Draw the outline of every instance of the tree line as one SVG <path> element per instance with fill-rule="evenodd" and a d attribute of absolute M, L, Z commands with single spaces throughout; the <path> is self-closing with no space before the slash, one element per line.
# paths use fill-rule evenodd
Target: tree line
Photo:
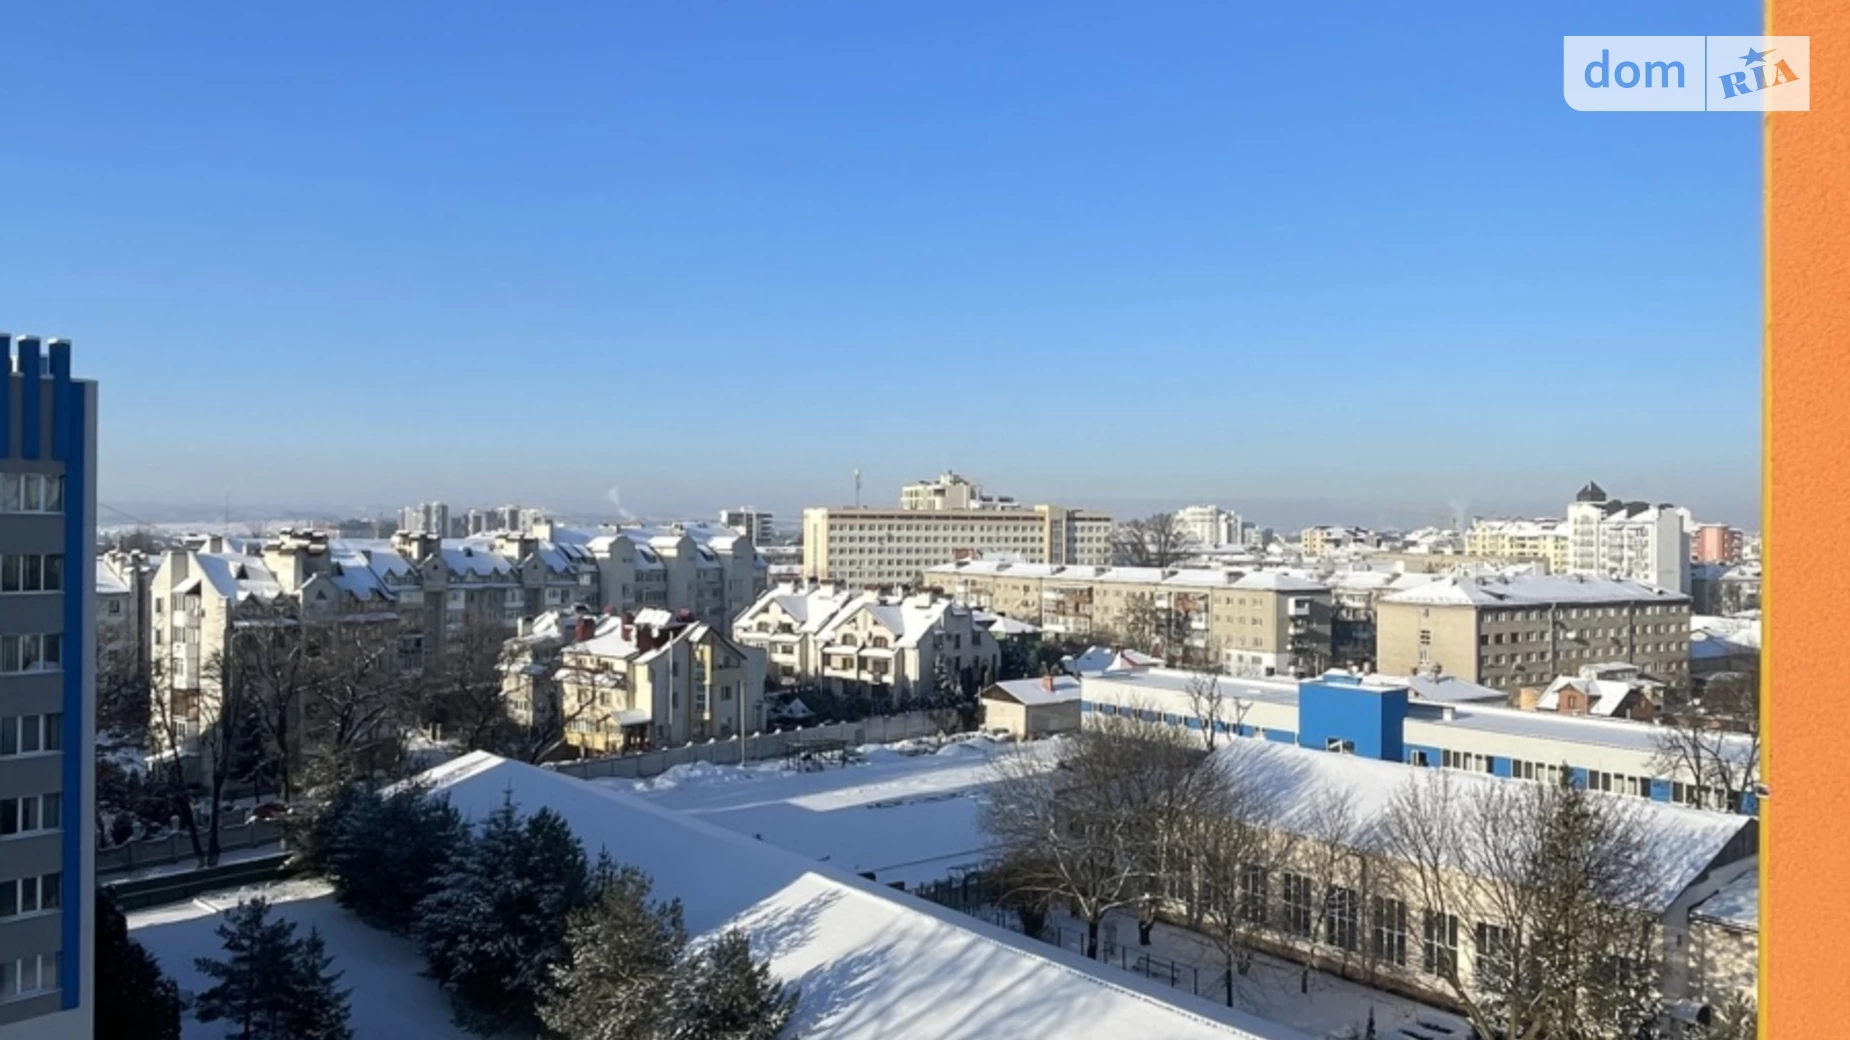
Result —
<path fill-rule="evenodd" d="M 1409 777 L 1382 809 L 1365 812 L 1352 795 L 1327 789 L 1303 798 L 1278 780 L 1284 765 L 1249 742 L 1232 740 L 1211 753 L 1191 730 L 1157 721 L 1155 714 L 1131 711 L 1054 742 L 1000 757 L 981 820 L 995 850 L 990 876 L 1001 903 L 1015 911 L 1025 932 L 1039 935 L 1053 912 L 1065 911 L 1084 925 L 1086 956 L 1100 958 L 1101 927 L 1110 916 L 1134 917 L 1143 946 L 1160 919 L 1207 937 L 1219 957 L 1224 1001 L 1234 1007 L 1240 984 L 1262 954 L 1298 962 L 1300 987 L 1308 993 L 1313 965 L 1366 982 L 1417 971 L 1437 986 L 1484 1037 L 1635 1040 L 1653 1033 L 1669 1012 L 1661 990 L 1662 935 L 1645 884 L 1654 854 L 1640 804 L 1587 791 L 1572 783 L 1488 782 L 1436 769 Z M 1702 1035 L 1745 1039 L 1752 1008 L 1724 1009 Z"/>

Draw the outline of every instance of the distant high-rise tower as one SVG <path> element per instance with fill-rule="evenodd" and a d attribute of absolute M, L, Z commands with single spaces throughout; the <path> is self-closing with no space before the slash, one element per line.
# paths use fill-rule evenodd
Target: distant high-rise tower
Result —
<path fill-rule="evenodd" d="M 0 1040 L 75 1040 L 93 1035 L 94 765 L 95 430 L 96 384 L 72 378 L 69 342 L 0 334 L 0 356 L 7 381 L 0 396 L 0 558 L 5 564 L 4 610 L 0 610 Z"/>

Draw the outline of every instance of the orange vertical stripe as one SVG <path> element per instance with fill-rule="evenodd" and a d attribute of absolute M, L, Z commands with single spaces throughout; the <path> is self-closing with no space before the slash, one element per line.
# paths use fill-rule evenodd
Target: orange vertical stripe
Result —
<path fill-rule="evenodd" d="M 1850 405 L 1850 1 L 1768 0 L 1767 34 L 1810 36 L 1810 112 L 1769 114 L 1766 118 L 1766 337 L 1764 347 L 1764 730 L 1768 746 L 1764 773 L 1771 795 L 1765 808 L 1760 982 L 1763 1038 L 1823 1038 L 1849 1035 L 1850 860 L 1844 810 L 1850 782 L 1843 770 L 1846 736 L 1850 736 L 1850 693 L 1843 682 L 1844 637 L 1850 633 L 1850 601 L 1841 585 L 1842 563 L 1833 535 L 1850 509 L 1850 425 L 1845 421 Z"/>

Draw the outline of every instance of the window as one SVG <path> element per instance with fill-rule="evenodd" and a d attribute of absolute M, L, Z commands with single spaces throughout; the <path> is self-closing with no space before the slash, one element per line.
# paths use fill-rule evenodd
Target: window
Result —
<path fill-rule="evenodd" d="M 1406 906 L 1401 900 L 1377 896 L 1371 900 L 1371 953 L 1375 958 L 1400 966 L 1406 966 Z"/>
<path fill-rule="evenodd" d="M 1310 878 L 1288 873 L 1283 876 L 1282 908 L 1283 928 L 1289 934 L 1302 937 L 1311 936 L 1314 910 Z"/>
<path fill-rule="evenodd" d="M 0 593 L 33 593 L 59 591 L 63 588 L 64 558 L 62 554 L 13 554 L 0 557 Z"/>
<path fill-rule="evenodd" d="M 13 673 L 60 670 L 62 663 L 62 634 L 33 634 L 8 634 L 0 637 L 0 673 Z"/>
<path fill-rule="evenodd" d="M 1355 749 L 1354 741 L 1336 737 L 1326 738 L 1326 751 L 1342 754 L 1355 754 Z"/>
<path fill-rule="evenodd" d="M 1486 923 L 1478 923 L 1476 931 L 1476 954 L 1475 972 L 1477 983 L 1481 987 L 1495 991 L 1507 989 L 1513 982 L 1514 959 L 1509 929 Z"/>
<path fill-rule="evenodd" d="M 1443 977 L 1451 977 L 1456 974 L 1458 949 L 1458 921 L 1455 915 L 1427 911 L 1424 915 L 1422 950 L 1422 968 L 1426 973 Z"/>
<path fill-rule="evenodd" d="M 1266 867 L 1247 864 L 1241 866 L 1238 878 L 1239 916 L 1248 923 L 1264 925 L 1266 919 L 1266 907 L 1269 896 L 1269 879 Z"/>
<path fill-rule="evenodd" d="M 1337 887 L 1329 892 L 1325 901 L 1324 914 L 1324 931 L 1327 941 L 1341 949 L 1354 951 L 1358 948 L 1358 917 L 1359 895 L 1352 889 Z"/>
<path fill-rule="evenodd" d="M 1408 760 L 1409 764 L 1419 767 L 1428 767 L 1431 765 L 1428 752 L 1421 750 L 1410 750 L 1408 753 Z"/>
<path fill-rule="evenodd" d="M 61 796 L 55 793 L 0 799 L 0 837 L 43 831 L 57 830 L 60 826 Z"/>
<path fill-rule="evenodd" d="M 13 960 L 0 960 L 0 1002 L 57 989 L 57 954 L 47 954 Z"/>

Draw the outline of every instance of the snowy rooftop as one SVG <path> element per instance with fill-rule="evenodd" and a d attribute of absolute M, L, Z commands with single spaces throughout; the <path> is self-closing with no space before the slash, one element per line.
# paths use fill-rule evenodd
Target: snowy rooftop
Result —
<path fill-rule="evenodd" d="M 510 796 L 526 811 L 548 806 L 563 817 L 593 855 L 601 847 L 653 876 L 658 897 L 682 899 L 688 930 L 695 935 L 734 925 L 744 930 L 778 976 L 800 988 L 802 996 L 794 1028 L 809 1040 L 887 1040 L 902 1037 L 983 1038 L 1014 1036 L 1221 1038 L 1308 1040 L 1303 1034 L 1121 972 L 1103 978 L 1085 959 L 790 852 L 610 788 L 475 752 L 432 770 L 422 778 L 466 815 L 479 820 Z"/>
<path fill-rule="evenodd" d="M 1566 676 L 1556 678 L 1543 692 L 1537 702 L 1537 708 L 1548 711 L 1558 710 L 1561 693 L 1570 688 L 1580 691 L 1589 697 L 1591 715 L 1611 718 L 1622 705 L 1634 687 L 1629 683 L 1613 680 L 1590 679 Z"/>
<path fill-rule="evenodd" d="M 1010 698 L 1023 705 L 1033 706 L 1072 702 L 1080 699 L 1081 685 L 1078 679 L 1067 676 L 1059 676 L 1046 681 L 1037 678 L 1012 680 L 993 684 L 992 689 L 999 689 Z M 1050 680 L 1052 689 L 1047 688 Z M 987 689 L 983 696 L 989 696 Z"/>
<path fill-rule="evenodd" d="M 1509 698 L 1507 693 L 1453 676 L 1391 676 L 1380 673 L 1372 673 L 1362 678 L 1365 684 L 1379 686 L 1405 686 L 1419 699 L 1432 702 L 1457 704 L 1478 703 L 1506 704 Z"/>
<path fill-rule="evenodd" d="M 1039 627 L 1028 622 L 983 611 L 976 611 L 973 616 L 976 622 L 995 634 L 1006 636 L 1034 634 L 1042 631 Z"/>
<path fill-rule="evenodd" d="M 1691 916 L 1737 929 L 1759 931 L 1759 870 L 1750 870 L 1722 887 L 1712 896 L 1692 909 Z"/>
<path fill-rule="evenodd" d="M 1581 575 L 1569 576 L 1518 575 L 1514 576 L 1455 576 L 1387 595 L 1383 602 L 1407 604 L 1509 606 L 1531 604 L 1654 601 L 1688 603 L 1690 597 L 1630 580 Z"/>

